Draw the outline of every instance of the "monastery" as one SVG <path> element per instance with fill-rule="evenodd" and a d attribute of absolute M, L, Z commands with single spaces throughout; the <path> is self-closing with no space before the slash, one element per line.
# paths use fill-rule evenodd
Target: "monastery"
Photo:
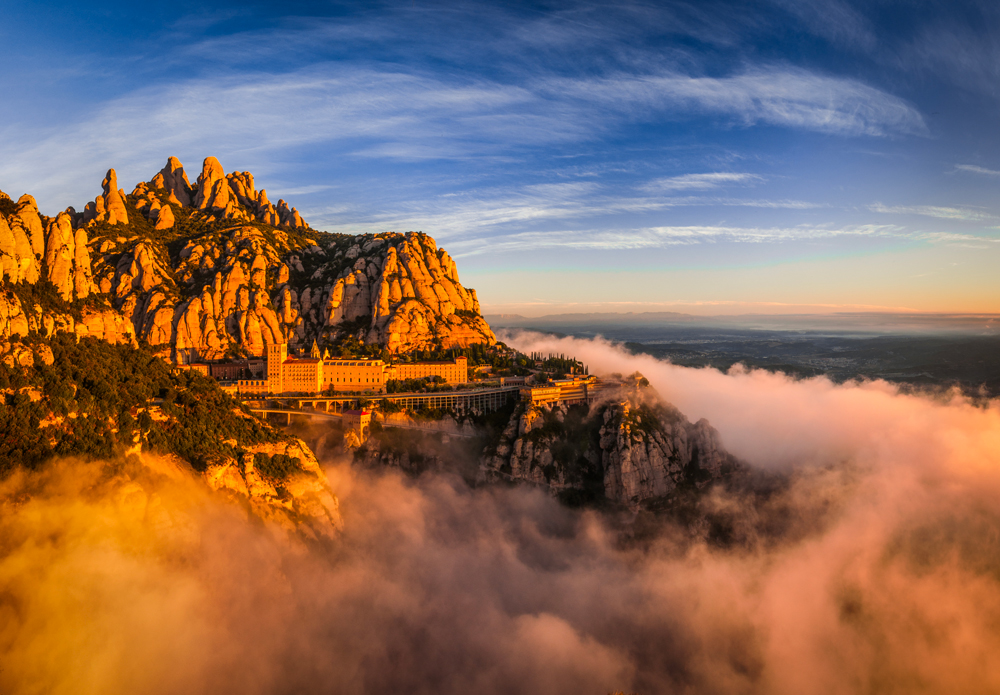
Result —
<path fill-rule="evenodd" d="M 221 388 L 231 393 L 241 395 L 313 395 L 331 391 L 338 392 L 385 393 L 387 381 L 423 378 L 437 376 L 451 384 L 468 383 L 468 365 L 466 356 L 460 356 L 451 361 L 423 362 L 388 364 L 380 359 L 330 358 L 328 353 L 321 354 L 315 342 L 309 357 L 289 356 L 287 343 L 268 344 L 264 359 L 255 359 L 214 363 L 192 363 L 186 366 L 219 380 Z"/>

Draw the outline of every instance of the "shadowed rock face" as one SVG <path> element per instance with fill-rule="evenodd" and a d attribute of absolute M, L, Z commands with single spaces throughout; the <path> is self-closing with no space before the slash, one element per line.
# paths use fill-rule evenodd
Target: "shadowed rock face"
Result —
<path fill-rule="evenodd" d="M 48 334 L 55 330 L 68 330 L 116 341 L 142 340 L 170 351 L 197 351 L 202 357 L 217 358 L 236 348 L 260 356 L 270 343 L 288 341 L 293 347 L 351 336 L 394 352 L 495 342 L 495 336 L 481 315 L 475 291 L 461 286 L 455 261 L 426 234 L 330 235 L 310 229 L 298 211 L 281 200 L 272 205 L 265 190 L 257 190 L 250 172 L 226 173 L 216 158 L 206 158 L 196 183 L 191 185 L 181 162 L 172 156 L 160 172 L 127 195 L 120 191 L 114 169 L 107 173 L 99 196 L 79 214 L 71 208 L 53 218 L 41 216 L 32 197 L 25 195 L 15 204 L 4 194 L 0 208 L 0 256 L 5 286 L 34 285 L 41 279 L 51 282 L 62 301 L 75 307 L 22 303 L 19 293 L 7 291 L 0 300 L 0 340 L 31 329 Z"/>
<path fill-rule="evenodd" d="M 721 445 L 716 431 L 705 419 L 693 424 L 672 406 L 659 403 L 653 394 L 623 388 L 609 400 L 590 406 L 518 406 L 493 452 L 481 458 L 481 480 L 523 482 L 545 487 L 555 496 L 570 498 L 603 499 L 634 509 L 669 501 L 685 490 L 698 489 L 720 480 L 741 465 Z"/>

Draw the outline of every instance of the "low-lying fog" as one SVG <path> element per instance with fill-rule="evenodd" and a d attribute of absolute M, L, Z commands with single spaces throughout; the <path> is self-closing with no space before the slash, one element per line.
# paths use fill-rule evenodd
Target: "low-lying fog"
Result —
<path fill-rule="evenodd" d="M 98 466 L 64 462 L 0 485 L 0 693 L 607 693 L 614 690 L 642 693 L 992 693 L 1000 690 L 1000 423 L 1000 406 L 899 394 L 885 383 L 834 385 L 823 379 L 796 381 L 765 372 L 694 370 L 625 354 L 604 343 L 518 334 L 505 339 L 523 351 L 563 352 L 584 360 L 594 373 L 639 371 L 691 420 L 708 417 L 732 452 L 752 465 L 792 479 L 785 492 L 753 506 L 743 496 L 716 494 L 705 501 L 705 509 L 731 518 L 736 542 L 725 547 L 700 540 L 690 529 L 664 527 L 649 543 L 625 543 L 596 513 L 569 511 L 534 489 L 469 488 L 456 478 L 434 474 L 412 481 L 394 473 L 358 474 L 344 461 L 328 461 L 331 481 L 341 500 L 347 530 L 335 548 L 307 550 L 207 493 L 199 483 L 145 475 L 127 487 L 107 483 Z"/>

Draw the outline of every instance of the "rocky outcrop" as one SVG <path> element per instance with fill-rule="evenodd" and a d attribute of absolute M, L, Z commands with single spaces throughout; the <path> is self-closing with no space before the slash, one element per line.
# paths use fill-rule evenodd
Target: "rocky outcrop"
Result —
<path fill-rule="evenodd" d="M 495 337 L 483 318 L 475 292 L 461 286 L 454 260 L 427 235 L 412 232 L 405 234 L 364 235 L 349 245 L 316 250 L 308 255 L 309 264 L 315 267 L 309 279 L 299 285 L 296 293 L 288 295 L 296 336 L 301 340 L 328 339 L 338 324 L 359 322 L 358 337 L 368 342 L 384 345 L 391 353 L 440 345 L 446 347 L 495 342 Z M 302 268 L 302 257 L 291 258 L 294 267 Z"/>
<path fill-rule="evenodd" d="M 9 367 L 18 367 L 51 366 L 54 361 L 53 353 L 50 347 L 44 343 L 40 344 L 26 345 L 19 342 L 1 342 L 0 347 L 0 362 Z"/>
<path fill-rule="evenodd" d="M 677 411 L 664 409 L 659 412 L 652 408 L 639 406 L 627 399 L 605 408 L 600 435 L 605 493 L 608 498 L 631 507 L 638 507 L 647 501 L 669 497 L 681 486 L 687 484 L 698 487 L 722 478 L 724 471 L 733 464 L 732 459 L 722 446 L 717 431 L 704 419 L 692 424 Z"/>
<path fill-rule="evenodd" d="M 169 157 L 166 165 L 150 182 L 152 189 L 167 192 L 167 202 L 175 205 L 186 206 L 191 205 L 191 194 L 192 188 L 182 165 L 176 157 Z"/>
<path fill-rule="evenodd" d="M 14 335 L 27 336 L 29 331 L 29 320 L 17 296 L 8 290 L 0 295 L 0 340 L 7 340 Z"/>
<path fill-rule="evenodd" d="M 82 228 L 74 230 L 71 215 L 64 212 L 49 222 L 46 232 L 46 241 L 45 262 L 48 278 L 64 300 L 83 299 L 96 290 L 92 276 L 91 258 L 89 250 L 86 230 Z"/>
<path fill-rule="evenodd" d="M 509 481 L 539 485 L 559 497 L 572 496 L 595 499 L 600 498 L 634 509 L 670 500 L 681 490 L 698 489 L 721 479 L 740 464 L 722 447 L 716 432 L 705 419 L 693 424 L 674 408 L 657 402 L 654 395 L 636 390 L 623 390 L 610 400 L 594 406 L 518 406 L 494 449 L 481 458 L 481 479 L 488 481 Z"/>
<path fill-rule="evenodd" d="M 193 202 L 194 206 L 201 210 L 208 209 L 220 211 L 232 210 L 236 205 L 230 206 L 230 189 L 222 166 L 215 157 L 207 157 L 203 163 L 203 170 L 197 181 L 197 191 Z"/>
<path fill-rule="evenodd" d="M 85 207 L 83 218 L 86 223 L 92 226 L 98 223 L 106 223 L 111 225 L 128 224 L 128 216 L 124 201 L 126 193 L 118 188 L 117 176 L 114 169 L 109 169 L 102 183 L 103 193 Z"/>
<path fill-rule="evenodd" d="M 111 295 L 115 306 L 134 321 L 137 335 L 153 344 L 167 344 L 212 359 L 237 346 L 260 356 L 269 344 L 288 340 L 294 346 L 330 342 L 349 334 L 396 352 L 440 346 L 444 348 L 496 341 L 480 312 L 476 294 L 460 285 L 454 261 L 424 234 L 392 234 L 347 238 L 354 243 L 320 246 L 323 237 L 296 239 L 278 228 L 269 234 L 252 225 L 234 227 L 214 236 L 191 239 L 172 257 L 164 246 L 142 239 L 107 240 L 101 244 L 96 273 L 101 290 Z"/>
<path fill-rule="evenodd" d="M 33 284 L 39 279 L 39 271 L 34 252 L 24 226 L 20 222 L 19 218 L 15 218 L 11 226 L 3 216 L 0 216 L 0 266 L 3 280 L 15 284 L 21 282 Z"/>
<path fill-rule="evenodd" d="M 24 194 L 18 200 L 15 212 L 9 220 L 11 227 L 19 226 L 24 230 L 30 241 L 33 254 L 37 257 L 41 257 L 44 252 L 45 242 L 43 227 L 35 199 L 31 195 Z"/>
<path fill-rule="evenodd" d="M 175 218 L 169 204 L 160 208 L 156 218 L 155 230 L 163 230 L 172 228 L 175 224 Z"/>
<path fill-rule="evenodd" d="M 280 199 L 276 207 L 269 200 L 265 190 L 255 190 L 254 178 L 250 172 L 233 172 L 227 175 L 218 160 L 212 156 L 203 161 L 202 172 L 197 181 L 191 204 L 210 219 L 218 220 L 255 221 L 274 226 L 285 226 L 304 230 L 308 228 L 298 211 Z M 178 165 L 176 158 L 170 159 Z"/>
<path fill-rule="evenodd" d="M 248 500 L 254 514 L 264 520 L 273 522 L 290 532 L 304 533 L 314 538 L 332 538 L 343 526 L 338 501 L 330 489 L 324 474 L 311 450 L 301 440 L 252 446 L 238 461 L 230 459 L 214 463 L 204 471 L 203 476 L 211 489 L 233 493 Z M 256 468 L 255 459 L 256 454 L 288 456 L 298 462 L 299 470 L 278 481 Z"/>

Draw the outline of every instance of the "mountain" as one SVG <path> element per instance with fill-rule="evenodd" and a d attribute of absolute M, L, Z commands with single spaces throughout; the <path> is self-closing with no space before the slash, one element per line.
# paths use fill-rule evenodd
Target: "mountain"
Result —
<path fill-rule="evenodd" d="M 359 341 L 388 354 L 445 349 L 496 344 L 474 291 L 461 285 L 454 260 L 422 232 L 346 235 L 314 231 L 283 199 L 273 205 L 248 172 L 225 173 L 218 161 L 208 157 L 193 185 L 175 157 L 160 172 L 127 194 L 119 188 L 115 170 L 106 172 L 99 195 L 79 213 L 71 207 L 52 218 L 41 214 L 32 196 L 0 197 L 0 474 L 35 468 L 56 457 L 83 457 L 105 462 L 124 483 L 148 472 L 196 475 L 258 516 L 314 537 L 329 536 L 341 525 L 338 505 L 309 446 L 255 418 L 246 407 L 222 392 L 214 381 L 164 361 L 262 354 L 268 344 L 337 346 Z M 693 424 L 653 395 L 646 379 L 615 376 L 603 383 L 596 403 L 533 405 L 532 396 L 495 413 L 458 413 L 464 423 L 453 432 L 461 442 L 379 426 L 367 444 L 356 443 L 355 460 L 370 466 L 396 466 L 412 472 L 453 459 L 470 481 L 523 483 L 543 487 L 565 501 L 650 510 L 725 477 L 739 468 L 706 421 Z M 536 378 L 569 369 L 561 358 L 548 366 L 505 353 L 491 367 Z M 433 419 L 448 413 L 423 412 L 418 418 Z M 132 469 L 136 456 L 146 471 Z"/>
<path fill-rule="evenodd" d="M 0 192 L 0 253 L 5 291 L 0 300 L 0 341 L 32 330 L 47 335 L 64 330 L 116 342 L 145 342 L 175 359 L 195 354 L 208 359 L 234 354 L 262 355 L 267 344 L 286 341 L 293 347 L 334 343 L 350 337 L 395 353 L 497 342 L 481 314 L 475 291 L 461 286 L 454 260 L 426 234 L 410 232 L 358 235 L 330 234 L 314 230 L 283 199 L 273 205 L 248 171 L 226 174 L 216 158 L 207 157 L 193 186 L 181 163 L 172 156 L 161 171 L 128 194 L 119 189 L 115 170 L 108 170 L 99 195 L 78 214 L 72 207 L 52 218 L 40 214 L 32 196 L 23 194 L 16 202 Z"/>

